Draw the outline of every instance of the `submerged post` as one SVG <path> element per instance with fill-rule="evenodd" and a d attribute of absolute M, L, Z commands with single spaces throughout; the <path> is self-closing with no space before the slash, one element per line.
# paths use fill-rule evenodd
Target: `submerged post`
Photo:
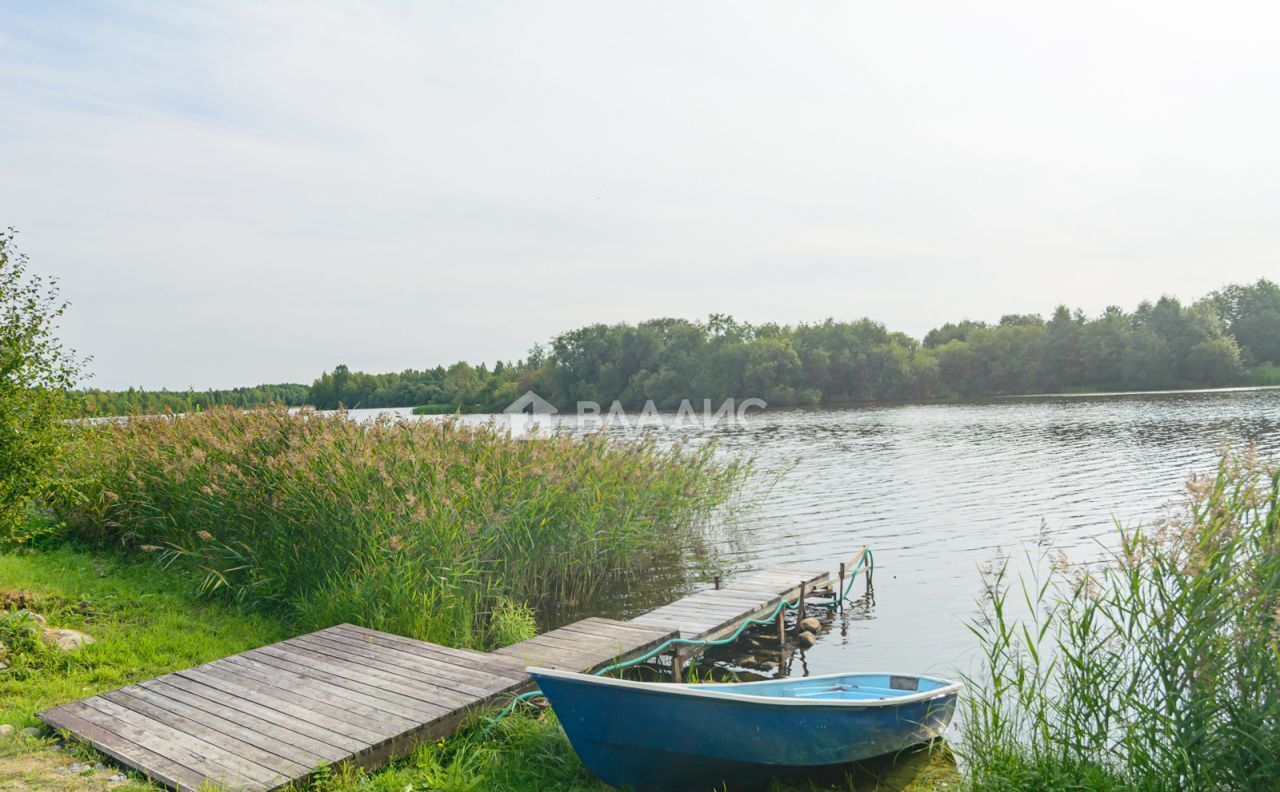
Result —
<path fill-rule="evenodd" d="M 871 593 L 873 589 L 873 565 L 867 562 L 865 575 L 866 591 L 867 595 Z M 868 549 L 864 547 L 863 554 L 863 560 L 865 561 L 868 553 Z"/>
<path fill-rule="evenodd" d="M 846 564 L 841 561 L 839 568 L 839 583 L 836 595 L 838 603 L 839 612 L 843 614 L 843 603 L 844 599 L 843 595 L 844 591 L 844 584 L 846 573 Z"/>
<path fill-rule="evenodd" d="M 714 590 L 721 590 L 721 576 L 717 574 L 714 578 Z"/>

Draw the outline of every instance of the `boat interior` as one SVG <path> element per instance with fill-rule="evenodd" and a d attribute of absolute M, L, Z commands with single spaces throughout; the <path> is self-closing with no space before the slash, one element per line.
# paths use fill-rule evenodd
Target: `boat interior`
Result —
<path fill-rule="evenodd" d="M 809 678 L 794 678 L 743 683 L 710 683 L 689 686 L 698 689 L 753 696 L 800 699 L 847 700 L 880 700 L 896 698 L 945 687 L 952 683 L 926 677 L 873 674 L 852 674 L 835 677 Z"/>

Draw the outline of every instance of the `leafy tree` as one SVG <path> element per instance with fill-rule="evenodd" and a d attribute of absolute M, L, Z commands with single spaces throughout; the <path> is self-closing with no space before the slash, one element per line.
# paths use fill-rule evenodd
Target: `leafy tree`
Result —
<path fill-rule="evenodd" d="M 1188 375 L 1196 382 L 1213 386 L 1219 386 L 1232 383 L 1239 376 L 1241 369 L 1239 351 L 1234 341 L 1225 337 L 1219 337 L 1197 343 L 1189 349 L 1185 365 Z"/>
<path fill-rule="evenodd" d="M 1230 334 L 1235 338 L 1245 358 L 1252 363 L 1267 363 L 1280 364 L 1280 285 L 1266 279 L 1261 279 L 1255 283 L 1247 285 L 1230 285 L 1206 298 L 1213 306 Z"/>
<path fill-rule="evenodd" d="M 930 349 L 937 348 L 953 340 L 965 341 L 970 333 L 977 329 L 986 327 L 985 323 L 965 319 L 958 323 L 947 323 L 930 331 L 923 339 L 923 346 Z"/>
<path fill-rule="evenodd" d="M 28 257 L 15 248 L 15 230 L 0 232 L 0 542 L 20 542 L 27 538 L 28 511 L 39 498 L 57 484 L 53 471 L 64 449 L 69 430 L 67 420 L 74 406 L 67 393 L 79 377 L 82 363 L 71 350 L 66 349 L 56 337 L 57 323 L 68 305 L 60 297 L 56 281 L 28 272 Z"/>

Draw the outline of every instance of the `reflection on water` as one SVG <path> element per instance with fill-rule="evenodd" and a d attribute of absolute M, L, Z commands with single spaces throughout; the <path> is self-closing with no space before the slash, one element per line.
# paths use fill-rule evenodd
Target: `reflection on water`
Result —
<path fill-rule="evenodd" d="M 765 410 L 739 426 L 647 428 L 667 440 L 716 441 L 724 453 L 755 456 L 762 471 L 786 469 L 760 497 L 758 508 L 732 522 L 710 547 L 713 562 L 735 573 L 777 564 L 831 568 L 865 544 L 876 552 L 875 605 L 849 614 L 811 650 L 780 665 L 791 674 L 890 669 L 947 675 L 965 663 L 974 642 L 963 624 L 974 612 L 980 567 L 1002 552 L 1017 559 L 1053 546 L 1075 560 L 1094 558 L 1115 535 L 1114 519 L 1126 524 L 1151 519 L 1176 502 L 1189 472 L 1209 470 L 1222 443 L 1255 444 L 1264 455 L 1280 458 L 1280 389 L 999 400 L 984 403 L 883 405 L 837 409 Z M 656 570 L 615 604 L 594 602 L 594 612 L 610 609 L 624 615 L 660 605 L 679 594 L 686 568 Z M 640 431 L 614 428 L 619 435 Z"/>

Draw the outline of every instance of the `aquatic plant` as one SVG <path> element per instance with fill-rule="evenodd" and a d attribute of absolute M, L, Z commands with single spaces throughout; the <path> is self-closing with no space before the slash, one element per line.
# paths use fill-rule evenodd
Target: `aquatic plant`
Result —
<path fill-rule="evenodd" d="M 536 436 L 519 440 L 491 427 L 391 419 L 359 424 L 343 416 L 275 408 L 248 412 L 225 408 L 181 417 L 142 418 L 84 427 L 81 448 L 68 478 L 77 482 L 74 496 L 55 501 L 57 514 L 83 539 L 150 551 L 172 564 L 201 572 L 205 592 L 287 611 L 305 628 L 346 621 L 455 645 L 489 645 L 489 615 L 509 600 L 536 608 L 552 601 L 584 602 L 611 580 L 640 573 L 661 556 L 685 551 L 713 509 L 731 495 L 746 468 L 717 458 L 713 448 L 664 447 L 651 440 L 623 442 L 602 437 Z M 509 634 L 513 619 L 504 619 L 500 631 Z"/>
<path fill-rule="evenodd" d="M 1244 790 L 1280 788 L 1280 472 L 1247 454 L 1224 454 L 1215 476 L 1194 476 L 1189 482 L 1185 511 L 1148 529 L 1121 529 L 1119 549 L 1106 563 L 1082 566 L 1059 562 L 1043 582 L 1023 581 L 1020 600 L 1010 600 L 1006 566 L 995 571 L 984 616 L 971 626 L 982 647 L 983 667 L 967 680 L 971 691 L 965 713 L 963 750 L 973 786 L 979 789 L 1051 789 Z"/>

